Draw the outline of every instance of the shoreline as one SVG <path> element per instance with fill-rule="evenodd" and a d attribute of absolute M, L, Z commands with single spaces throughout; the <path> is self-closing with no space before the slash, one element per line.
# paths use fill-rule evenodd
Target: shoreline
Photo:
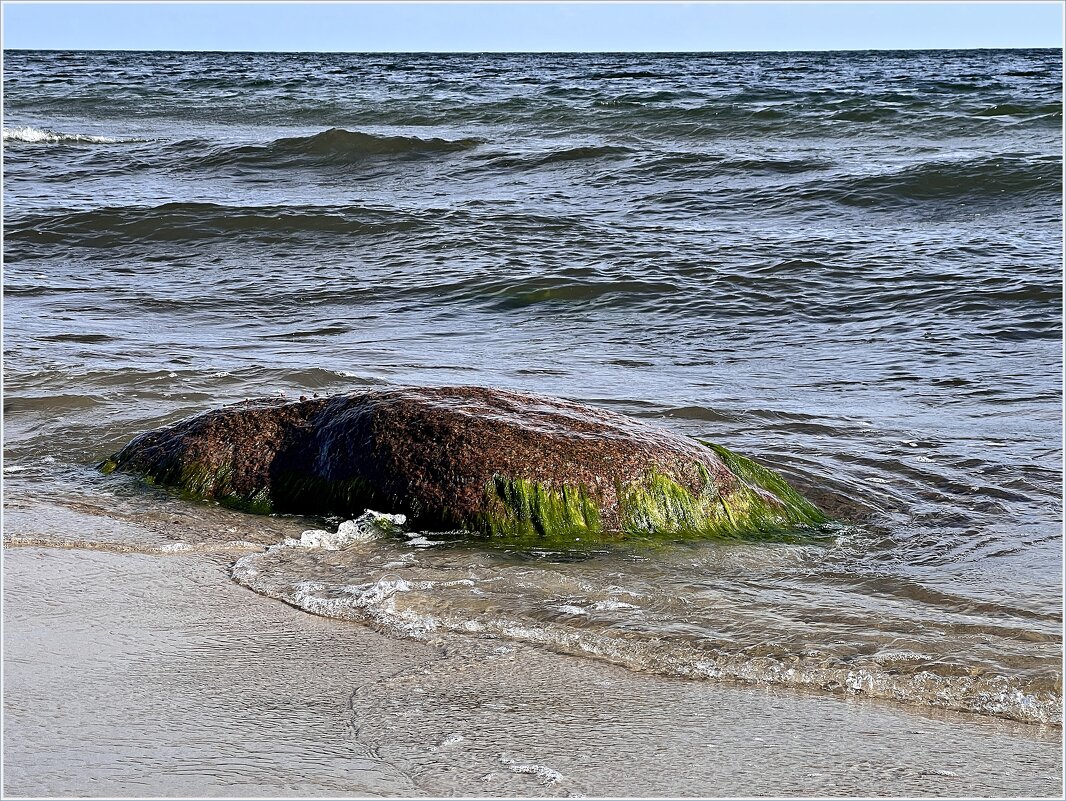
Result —
<path fill-rule="evenodd" d="M 225 555 L 177 552 L 166 556 L 23 545 L 5 547 L 5 795 L 444 796 L 641 796 L 820 795 L 1057 797 L 1062 791 L 1062 730 L 958 713 L 911 710 L 882 702 L 664 678 L 503 640 L 453 636 L 438 644 L 395 639 L 355 623 L 314 616 L 246 590 L 227 578 Z"/>

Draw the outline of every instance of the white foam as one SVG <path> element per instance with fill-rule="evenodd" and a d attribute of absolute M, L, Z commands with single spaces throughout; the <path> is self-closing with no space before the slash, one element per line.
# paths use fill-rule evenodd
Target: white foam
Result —
<path fill-rule="evenodd" d="M 614 585 L 612 585 L 607 588 L 607 592 L 611 595 L 624 595 L 635 598 L 641 598 L 646 597 L 642 594 L 633 590 Z"/>
<path fill-rule="evenodd" d="M 320 529 L 305 530 L 299 540 L 288 538 L 281 544 L 285 547 L 320 548 L 326 550 L 340 550 L 356 543 L 369 542 L 390 534 L 398 527 L 406 524 L 406 517 L 401 514 L 393 515 L 367 510 L 364 514 L 354 520 L 343 521 L 335 533 Z"/>
<path fill-rule="evenodd" d="M 553 607 L 558 611 L 564 614 L 575 615 L 586 615 L 589 613 L 584 608 L 570 604 L 564 604 Z"/>
<path fill-rule="evenodd" d="M 431 540 L 423 536 L 417 536 L 408 540 L 407 545 L 412 547 L 421 548 L 427 548 L 436 546 L 442 544 L 440 540 Z"/>
<path fill-rule="evenodd" d="M 277 596 L 310 613 L 342 619 L 359 619 L 371 621 L 401 635 L 417 639 L 425 639 L 438 628 L 438 621 L 434 616 L 407 609 L 396 609 L 395 595 L 416 590 L 430 590 L 435 584 L 430 581 L 409 582 L 403 579 L 383 577 L 376 581 L 362 585 L 351 585 L 331 588 L 318 582 L 306 581 L 294 584 Z M 251 565 L 265 554 L 253 554 L 236 562 L 230 572 L 234 579 L 254 589 L 259 571 Z"/>
<path fill-rule="evenodd" d="M 79 134 L 65 134 L 27 126 L 15 128 L 2 128 L 2 138 L 3 142 L 14 141 L 28 143 L 46 143 L 50 144 L 65 143 L 84 143 L 107 144 L 117 143 L 119 140 L 111 137 L 95 136 Z"/>
<path fill-rule="evenodd" d="M 592 608 L 596 611 L 611 611 L 631 609 L 636 609 L 640 607 L 629 603 L 609 599 L 594 603 Z"/>
<path fill-rule="evenodd" d="M 547 766 L 538 764 L 526 764 L 516 763 L 513 759 L 501 754 L 498 759 L 503 764 L 509 767 L 510 771 L 517 774 L 529 774 L 537 776 L 546 786 L 550 786 L 562 781 L 564 777 L 561 773 Z"/>
<path fill-rule="evenodd" d="M 425 548 L 434 547 L 443 543 L 444 539 L 430 539 L 422 533 L 416 532 L 404 532 L 408 539 L 407 545 L 418 548 Z"/>
<path fill-rule="evenodd" d="M 253 580 L 259 576 L 259 571 L 255 565 L 262 556 L 262 553 L 251 553 L 235 561 L 231 569 L 231 577 L 235 580 L 247 586 L 251 586 Z"/>

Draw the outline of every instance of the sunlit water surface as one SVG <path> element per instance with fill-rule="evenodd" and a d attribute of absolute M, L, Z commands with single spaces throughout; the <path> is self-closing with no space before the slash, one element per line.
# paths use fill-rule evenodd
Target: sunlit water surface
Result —
<path fill-rule="evenodd" d="M 639 56 L 430 56 L 59 53 L 5 54 L 5 480 L 11 531 L 25 538 L 121 542 L 121 526 L 71 531 L 47 510 L 71 509 L 166 529 L 178 515 L 195 515 L 198 526 L 169 532 L 171 547 L 232 547 L 237 582 L 313 613 L 365 621 L 396 635 L 428 639 L 463 633 L 526 642 L 663 675 L 807 688 L 1047 723 L 1061 716 L 1061 59 L 1055 51 Z M 462 383 L 540 392 L 600 405 L 728 446 L 777 469 L 841 522 L 824 541 L 802 545 L 705 542 L 556 553 L 386 538 L 338 552 L 262 547 L 329 521 L 259 519 L 192 505 L 92 467 L 139 432 L 224 403 L 265 395 L 329 394 L 380 385 Z"/>

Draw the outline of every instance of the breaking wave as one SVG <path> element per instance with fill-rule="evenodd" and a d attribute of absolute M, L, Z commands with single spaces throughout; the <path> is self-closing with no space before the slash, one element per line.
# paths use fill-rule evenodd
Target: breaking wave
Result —
<path fill-rule="evenodd" d="M 2 129 L 2 142 L 14 142 L 40 144 L 111 144 L 118 143 L 122 140 L 116 138 L 83 134 L 68 134 L 26 126 L 25 127 L 7 128 Z"/>
<path fill-rule="evenodd" d="M 730 601 L 732 590 L 715 590 L 722 598 L 708 606 L 698 594 L 681 604 L 613 569 L 610 554 L 543 554 L 540 559 L 510 563 L 498 554 L 472 556 L 433 536 L 408 533 L 406 545 L 361 535 L 330 550 L 330 538 L 346 533 L 305 532 L 303 541 L 290 540 L 236 560 L 230 574 L 240 585 L 313 614 L 365 623 L 395 636 L 434 641 L 449 635 L 472 635 L 519 641 L 578 656 L 598 659 L 638 671 L 689 679 L 718 680 L 810 690 L 982 714 L 1031 723 L 1062 725 L 1061 679 L 1054 673 L 1008 676 L 987 668 L 979 646 L 964 654 L 939 650 L 940 633 L 917 634 L 925 626 L 919 613 L 895 620 L 891 604 L 888 618 L 875 625 L 898 633 L 872 647 L 850 644 L 808 643 L 803 637 L 765 631 L 749 642 L 729 628 L 763 626 L 774 611 L 763 609 L 747 624 L 743 590 Z M 997 607 L 986 622 L 967 606 L 945 625 L 959 635 L 988 643 L 993 650 L 1009 652 L 1015 639 L 1046 641 L 1049 654 L 1057 648 L 1054 635 L 1012 620 L 1014 611 Z M 761 559 L 791 561 L 806 558 L 802 549 L 764 549 L 760 556 L 738 548 L 723 557 L 730 562 Z M 806 625 L 830 625 L 815 610 Z M 670 561 L 669 546 L 655 556 Z M 724 611 L 720 604 L 737 605 L 741 608 Z M 556 570 L 553 559 L 568 567 Z"/>

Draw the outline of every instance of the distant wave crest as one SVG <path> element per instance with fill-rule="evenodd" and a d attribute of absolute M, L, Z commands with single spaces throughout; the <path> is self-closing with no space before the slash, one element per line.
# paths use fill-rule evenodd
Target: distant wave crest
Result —
<path fill-rule="evenodd" d="M 468 150 L 480 144 L 481 140 L 470 138 L 451 140 L 440 138 L 422 138 L 414 136 L 393 136 L 372 134 L 338 128 L 332 128 L 310 136 L 280 138 L 267 144 L 222 148 L 201 160 L 205 166 L 243 165 L 310 166 L 323 166 L 353 164 L 376 158 L 419 158 Z"/>
<path fill-rule="evenodd" d="M 120 140 L 112 137 L 96 136 L 81 134 L 66 134 L 27 126 L 22 127 L 8 128 L 2 128 L 2 142 L 16 142 L 42 144 L 80 143 L 93 144 L 117 144 Z"/>

